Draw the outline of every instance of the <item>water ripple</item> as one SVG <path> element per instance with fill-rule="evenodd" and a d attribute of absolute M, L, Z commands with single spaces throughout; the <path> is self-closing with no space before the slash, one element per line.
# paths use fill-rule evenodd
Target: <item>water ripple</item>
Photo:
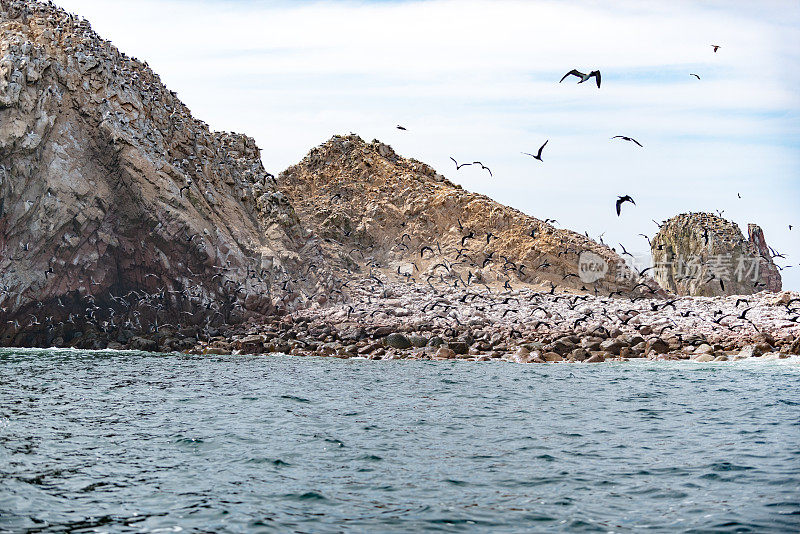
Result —
<path fill-rule="evenodd" d="M 1 350 L 0 367 L 0 532 L 102 531 L 107 532 L 411 532 L 611 532 L 796 532 L 800 523 L 800 374 L 796 365 L 770 364 L 705 367 L 690 364 L 635 362 L 591 367 L 471 365 L 448 362 L 368 362 L 309 358 L 158 355 L 137 352 Z"/>

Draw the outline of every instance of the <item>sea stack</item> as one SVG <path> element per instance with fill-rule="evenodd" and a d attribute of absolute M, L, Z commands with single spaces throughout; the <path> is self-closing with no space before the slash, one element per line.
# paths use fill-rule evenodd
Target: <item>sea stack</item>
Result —
<path fill-rule="evenodd" d="M 749 239 L 745 238 L 736 224 L 710 213 L 688 213 L 676 216 L 668 220 L 652 240 L 653 271 L 655 280 L 666 290 L 682 296 L 704 296 L 747 295 L 763 291 L 780 292 L 782 285 L 780 274 L 772 259 L 761 228 L 754 224 L 749 225 Z"/>

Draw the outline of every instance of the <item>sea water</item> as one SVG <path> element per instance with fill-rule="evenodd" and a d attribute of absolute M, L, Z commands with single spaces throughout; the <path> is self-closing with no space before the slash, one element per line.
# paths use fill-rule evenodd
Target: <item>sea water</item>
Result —
<path fill-rule="evenodd" d="M 783 532 L 800 530 L 800 364 L 797 359 L 698 364 L 689 362 L 523 365 L 488 362 L 343 360 L 284 356 L 196 356 L 131 352 L 3 349 L 0 353 L 0 532 L 533 532 Z"/>

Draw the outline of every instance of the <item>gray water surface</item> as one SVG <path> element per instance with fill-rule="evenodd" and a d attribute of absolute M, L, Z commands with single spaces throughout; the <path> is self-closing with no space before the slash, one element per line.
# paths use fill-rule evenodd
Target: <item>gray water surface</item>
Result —
<path fill-rule="evenodd" d="M 0 355 L 0 532 L 410 532 L 414 531 L 567 532 L 783 532 L 800 530 L 800 365 L 795 361 L 701 364 L 678 362 L 583 365 L 518 365 L 497 363 L 345 360 L 275 356 L 195 356 L 116 352 L 1 350 Z"/>

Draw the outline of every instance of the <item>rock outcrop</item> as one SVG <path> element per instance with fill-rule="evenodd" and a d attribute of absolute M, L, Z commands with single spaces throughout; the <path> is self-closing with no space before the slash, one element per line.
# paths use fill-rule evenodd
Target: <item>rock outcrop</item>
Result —
<path fill-rule="evenodd" d="M 294 207 L 302 224 L 320 237 L 327 265 L 338 270 L 342 278 L 380 273 L 391 280 L 403 280 L 441 287 L 450 286 L 488 285 L 494 289 L 515 288 L 521 284 L 548 291 L 555 284 L 558 288 L 606 295 L 618 291 L 628 295 L 635 287 L 637 293 L 651 295 L 660 289 L 652 280 L 640 280 L 632 275 L 619 256 L 610 249 L 574 232 L 558 228 L 480 195 L 469 192 L 450 182 L 426 164 L 397 155 L 392 148 L 377 141 L 368 143 L 355 135 L 334 137 L 313 150 L 298 164 L 289 168 L 278 177 L 278 185 Z M 587 266 L 598 269 L 587 273 Z"/>
<path fill-rule="evenodd" d="M 0 0 L 0 345 L 100 348 L 110 345 L 156 350 L 183 350 L 199 342 L 280 314 L 347 301 L 367 284 L 417 282 L 436 292 L 445 287 L 540 290 L 651 296 L 661 293 L 654 281 L 636 279 L 615 252 L 579 234 L 558 228 L 454 185 L 425 164 L 399 156 L 380 142 L 366 143 L 354 135 L 334 137 L 276 179 L 264 169 L 255 141 L 243 135 L 213 131 L 197 119 L 145 64 L 124 54 L 94 33 L 88 22 L 52 5 L 28 0 Z"/>
<path fill-rule="evenodd" d="M 655 279 L 663 288 L 678 295 L 703 296 L 746 295 L 766 291 L 777 292 L 781 290 L 781 277 L 773 261 L 761 228 L 754 224 L 749 225 L 749 240 L 745 238 L 736 224 L 709 213 L 690 213 L 676 216 L 666 221 L 652 241 L 653 270 Z"/>
<path fill-rule="evenodd" d="M 271 284 L 299 271 L 304 258 L 314 257 L 293 210 L 276 187 L 274 177 L 264 170 L 255 141 L 243 135 L 213 132 L 192 114 L 145 64 L 127 56 L 92 31 L 89 23 L 49 4 L 17 0 L 0 0 L 0 320 L 0 344 L 69 343 L 73 336 L 95 327 L 130 338 L 130 331 L 152 329 L 163 323 L 204 325 L 240 322 L 250 316 L 274 313 Z"/>

